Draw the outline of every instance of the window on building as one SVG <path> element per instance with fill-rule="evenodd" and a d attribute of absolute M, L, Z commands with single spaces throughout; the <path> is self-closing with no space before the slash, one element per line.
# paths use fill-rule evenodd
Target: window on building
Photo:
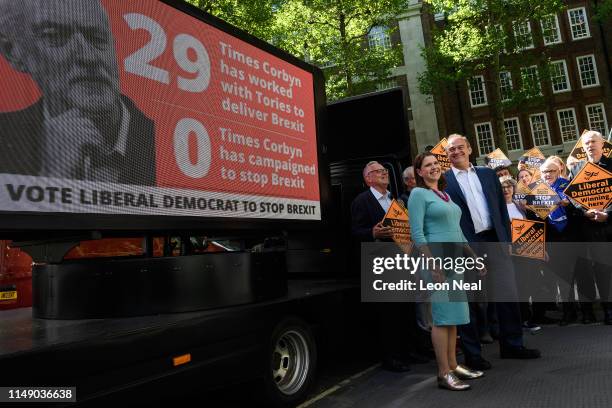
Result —
<path fill-rule="evenodd" d="M 570 82 L 568 77 L 567 68 L 565 60 L 560 60 L 551 62 L 551 80 L 553 93 L 558 93 L 572 90 L 571 89 Z"/>
<path fill-rule="evenodd" d="M 516 150 L 522 150 L 522 142 L 521 137 L 520 126 L 518 118 L 514 117 L 515 118 L 509 118 L 504 120 L 504 126 L 506 138 L 507 146 L 509 151 Z"/>
<path fill-rule="evenodd" d="M 500 96 L 502 101 L 506 101 L 511 99 L 512 93 L 512 84 L 511 73 L 508 71 L 502 71 L 499 73 L 500 83 Z"/>
<path fill-rule="evenodd" d="M 368 36 L 368 43 L 370 48 L 375 48 L 380 47 L 384 49 L 388 49 L 391 48 L 391 41 L 388 28 L 384 26 L 375 26 L 370 29 Z"/>
<path fill-rule="evenodd" d="M 544 45 L 548 45 L 557 44 L 562 42 L 557 15 L 553 14 L 543 18 L 540 22 L 542 31 Z"/>
<path fill-rule="evenodd" d="M 579 8 L 571 9 L 567 11 L 570 25 L 572 40 L 577 40 L 590 37 L 590 33 L 585 7 L 581 7 Z"/>
<path fill-rule="evenodd" d="M 589 129 L 598 131 L 605 137 L 608 132 L 608 126 L 603 103 L 598 103 L 600 104 L 587 105 L 586 110 L 588 119 Z"/>
<path fill-rule="evenodd" d="M 380 91 L 393 88 L 397 86 L 398 86 L 396 80 L 392 78 L 391 79 L 387 79 L 379 82 L 376 84 L 376 89 Z"/>
<path fill-rule="evenodd" d="M 577 140 L 579 135 L 579 131 L 578 127 L 574 108 L 567 108 L 569 109 L 558 110 L 557 113 L 562 142 L 571 142 Z"/>
<path fill-rule="evenodd" d="M 491 153 L 495 149 L 494 144 L 491 122 L 481 123 L 475 124 L 476 137 L 478 142 L 479 152 L 481 156 Z"/>
<path fill-rule="evenodd" d="M 590 54 L 585 56 L 577 57 L 577 63 L 581 84 L 582 88 L 586 88 L 600 85 L 599 82 L 596 64 L 594 55 Z"/>
<path fill-rule="evenodd" d="M 523 90 L 531 95 L 539 94 L 540 95 L 542 94 L 542 90 L 538 72 L 538 69 L 536 65 L 521 68 L 521 75 Z"/>
<path fill-rule="evenodd" d="M 530 119 L 531 130 L 535 146 L 543 146 L 550 145 L 550 136 L 547 118 L 545 113 L 539 113 L 537 114 L 530 115 L 529 119 Z"/>
<path fill-rule="evenodd" d="M 513 31 L 517 49 L 522 51 L 523 50 L 534 48 L 533 38 L 532 36 L 530 22 L 528 21 L 523 21 L 521 22 L 513 22 Z"/>
<path fill-rule="evenodd" d="M 471 107 L 475 107 L 487 105 L 486 88 L 485 89 L 484 77 L 481 75 L 475 76 L 468 80 L 468 88 L 469 90 Z"/>

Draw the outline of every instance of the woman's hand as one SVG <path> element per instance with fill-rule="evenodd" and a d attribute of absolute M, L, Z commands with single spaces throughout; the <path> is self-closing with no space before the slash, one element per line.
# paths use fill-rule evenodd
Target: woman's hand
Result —
<path fill-rule="evenodd" d="M 442 283 L 446 281 L 446 276 L 444 271 L 437 268 L 433 268 L 431 271 L 432 278 L 434 282 L 438 283 Z"/>

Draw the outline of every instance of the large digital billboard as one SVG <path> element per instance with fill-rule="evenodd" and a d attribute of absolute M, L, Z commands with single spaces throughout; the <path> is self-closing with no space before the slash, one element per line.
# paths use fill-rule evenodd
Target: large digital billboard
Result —
<path fill-rule="evenodd" d="M 249 219 L 321 220 L 314 75 L 308 70 L 160 1 L 91 0 L 87 1 L 31 0 L 23 2 L 0 0 L 0 213 L 93 214 L 182 217 L 229 217 Z"/>

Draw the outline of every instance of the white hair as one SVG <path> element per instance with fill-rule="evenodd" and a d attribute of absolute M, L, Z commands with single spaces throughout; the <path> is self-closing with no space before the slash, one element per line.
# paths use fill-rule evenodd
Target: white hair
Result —
<path fill-rule="evenodd" d="M 593 130 L 588 130 L 581 135 L 581 140 L 585 140 L 583 139 L 587 137 L 592 137 L 592 138 L 597 140 L 604 141 L 604 139 L 601 133 L 597 131 Z"/>
<path fill-rule="evenodd" d="M 555 166 L 558 170 L 560 172 L 564 171 L 563 170 L 560 164 L 555 156 L 550 156 L 552 157 L 549 157 L 541 164 L 539 168 L 541 169 L 545 167 L 547 167 L 551 164 Z"/>
<path fill-rule="evenodd" d="M 368 174 L 368 170 L 370 166 L 377 164 L 379 164 L 379 162 L 375 161 L 371 161 L 367 163 L 363 170 L 363 176 L 364 180 L 366 178 Z"/>
<path fill-rule="evenodd" d="M 409 166 L 403 171 L 402 175 L 404 179 L 406 179 L 408 178 L 408 174 L 412 171 L 413 175 L 414 175 L 414 168 L 413 166 Z"/>

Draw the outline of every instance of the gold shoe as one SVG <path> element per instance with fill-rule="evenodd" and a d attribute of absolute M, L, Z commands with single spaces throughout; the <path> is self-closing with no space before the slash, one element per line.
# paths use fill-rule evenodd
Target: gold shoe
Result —
<path fill-rule="evenodd" d="M 452 371 L 459 379 L 464 380 L 475 379 L 484 376 L 484 372 L 482 371 L 472 370 L 465 366 L 461 365 L 457 365 L 457 367 Z"/>
<path fill-rule="evenodd" d="M 442 377 L 438 377 L 438 387 L 443 388 L 454 391 L 461 391 L 465 390 L 470 389 L 470 385 L 465 383 L 458 378 L 452 371 L 451 371 Z"/>

